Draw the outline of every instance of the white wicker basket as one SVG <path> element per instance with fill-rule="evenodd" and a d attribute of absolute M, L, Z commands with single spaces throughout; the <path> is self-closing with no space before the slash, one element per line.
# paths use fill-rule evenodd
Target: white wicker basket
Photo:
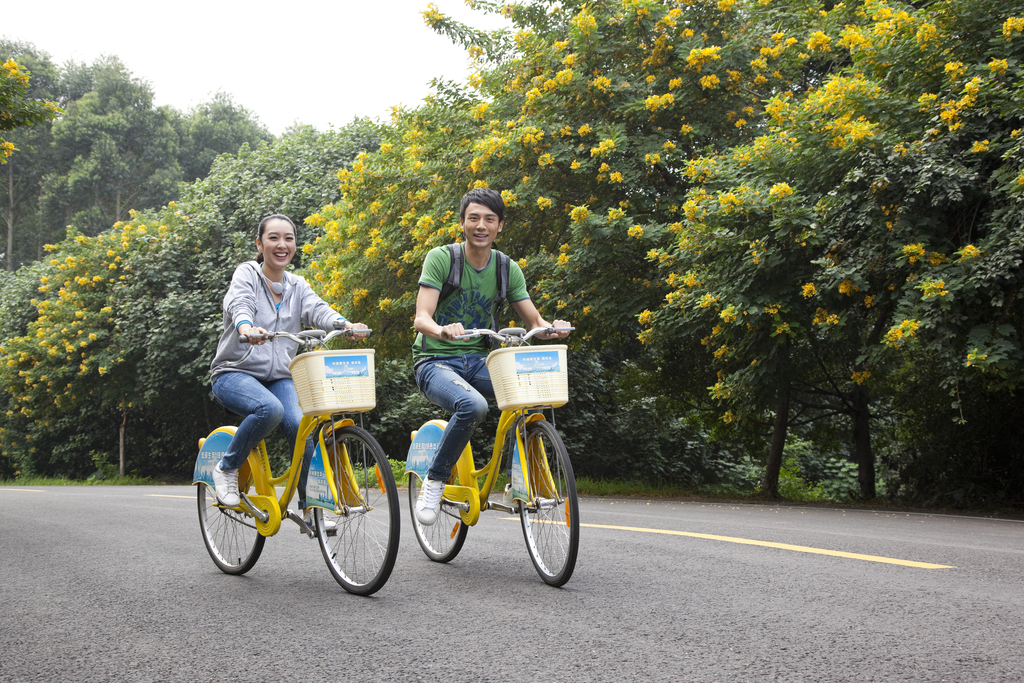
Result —
<path fill-rule="evenodd" d="M 289 366 L 296 389 L 300 406 L 305 416 L 337 412 L 364 412 L 373 409 L 376 403 L 375 394 L 374 349 L 361 349 L 359 350 L 319 351 L 303 353 L 295 357 Z"/>
<path fill-rule="evenodd" d="M 500 349 L 489 353 L 486 362 L 498 405 L 501 410 L 513 410 L 526 407 L 545 406 L 559 407 L 568 402 L 567 345 L 545 345 L 534 347 L 521 347 Z"/>

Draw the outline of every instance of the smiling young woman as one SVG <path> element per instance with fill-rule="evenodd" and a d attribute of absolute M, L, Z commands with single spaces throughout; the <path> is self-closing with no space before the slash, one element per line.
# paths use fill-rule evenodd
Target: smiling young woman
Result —
<path fill-rule="evenodd" d="M 304 279 L 286 270 L 296 252 L 296 231 L 293 221 L 281 214 L 272 214 L 260 222 L 256 238 L 257 258 L 237 266 L 223 302 L 223 330 L 211 368 L 212 391 L 216 399 L 229 410 L 244 418 L 213 474 L 217 498 L 231 508 L 239 503 L 237 480 L 238 469 L 254 447 L 280 425 L 289 441 L 295 441 L 302 415 L 289 366 L 297 351 L 297 343 L 278 337 L 273 344 L 265 345 L 268 330 L 296 333 L 307 327 L 331 332 L 337 319 L 344 321 L 346 329 L 366 329 L 365 324 L 349 322 L 316 294 Z M 305 486 L 313 444 L 308 440 L 298 487 L 300 508 L 305 508 Z M 249 344 L 239 344 L 239 335 L 248 337 Z"/>

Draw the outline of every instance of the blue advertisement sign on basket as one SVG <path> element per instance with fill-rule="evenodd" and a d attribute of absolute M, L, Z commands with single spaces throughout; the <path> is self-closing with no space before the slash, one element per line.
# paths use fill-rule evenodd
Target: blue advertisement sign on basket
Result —
<path fill-rule="evenodd" d="M 306 507 L 317 507 L 332 511 L 336 510 L 336 503 L 328 482 L 322 449 L 322 440 L 315 448 L 310 464 L 306 487 Z"/>
<path fill-rule="evenodd" d="M 216 432 L 205 440 L 196 460 L 193 484 L 202 482 L 213 488 L 212 472 L 214 468 L 223 457 L 226 450 L 232 439 L 232 434 L 225 432 Z"/>
<path fill-rule="evenodd" d="M 521 374 L 559 372 L 560 368 L 559 355 L 557 351 L 530 351 L 530 352 L 515 353 L 516 373 Z"/>
<path fill-rule="evenodd" d="M 327 379 L 338 378 L 361 377 L 365 377 L 369 376 L 369 363 L 367 355 L 356 356 L 348 355 L 343 356 L 324 356 L 325 370 L 325 375 Z"/>
<path fill-rule="evenodd" d="M 405 473 L 415 472 L 422 480 L 426 478 L 428 469 L 439 445 L 443 432 L 442 428 L 434 424 L 427 424 L 418 430 L 410 446 L 406 463 Z"/>

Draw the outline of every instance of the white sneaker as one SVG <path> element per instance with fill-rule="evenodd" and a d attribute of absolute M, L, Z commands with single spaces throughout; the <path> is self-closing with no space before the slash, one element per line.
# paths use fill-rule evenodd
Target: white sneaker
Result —
<path fill-rule="evenodd" d="M 303 515 L 303 519 L 306 526 L 310 531 L 314 533 L 316 532 L 315 523 L 313 516 L 313 508 L 306 508 Z M 324 519 L 324 523 L 325 531 L 329 534 L 336 529 L 336 524 L 333 520 Z"/>
<path fill-rule="evenodd" d="M 216 495 L 219 502 L 226 507 L 237 507 L 240 503 L 240 499 L 238 487 L 238 470 L 222 470 L 218 462 L 212 473 L 212 477 L 215 487 Z"/>
<path fill-rule="evenodd" d="M 433 525 L 436 521 L 445 485 L 444 481 L 424 478 L 415 507 L 415 515 L 420 524 L 427 526 Z"/>

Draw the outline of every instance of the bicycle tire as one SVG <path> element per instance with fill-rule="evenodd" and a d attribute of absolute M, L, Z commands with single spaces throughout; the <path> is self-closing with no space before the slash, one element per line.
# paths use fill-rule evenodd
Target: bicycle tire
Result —
<path fill-rule="evenodd" d="M 342 505 L 354 509 L 347 514 L 316 508 L 314 514 L 319 546 L 332 576 L 346 591 L 358 595 L 370 595 L 379 590 L 390 577 L 397 557 L 400 535 L 400 515 L 398 491 L 391 467 L 381 447 L 371 434 L 360 427 L 348 426 L 336 430 L 333 440 L 336 457 L 348 457 L 359 487 L 358 496 L 339 484 L 338 489 Z M 325 521 L 333 521 L 336 526 L 329 536 L 325 531 Z M 335 467 L 335 477 L 341 472 L 340 467 Z"/>
<path fill-rule="evenodd" d="M 530 505 L 520 504 L 520 516 L 524 537 L 532 563 L 544 582 L 553 586 L 562 586 L 572 577 L 577 558 L 579 541 L 579 509 L 574 477 L 565 446 L 555 429 L 549 422 L 539 420 L 528 424 L 525 443 L 530 477 L 534 498 Z M 544 471 L 545 465 L 550 477 Z"/>
<path fill-rule="evenodd" d="M 254 518 L 247 513 L 218 507 L 215 492 L 205 484 L 197 484 L 197 502 L 200 526 L 204 543 L 211 557 L 218 568 L 225 573 L 235 575 L 245 574 L 253 567 L 261 555 L 266 539 L 257 529 Z M 248 487 L 243 480 L 243 473 L 240 471 L 239 486 L 240 491 L 245 492 Z"/>
<path fill-rule="evenodd" d="M 438 517 L 433 525 L 423 526 L 415 516 L 415 505 L 418 497 L 419 481 L 416 475 L 410 473 L 409 478 L 409 505 L 414 533 L 421 548 L 428 558 L 435 562 L 446 563 L 454 559 L 462 549 L 468 533 L 468 526 L 462 521 L 458 511 L 442 505 L 438 513 Z"/>

